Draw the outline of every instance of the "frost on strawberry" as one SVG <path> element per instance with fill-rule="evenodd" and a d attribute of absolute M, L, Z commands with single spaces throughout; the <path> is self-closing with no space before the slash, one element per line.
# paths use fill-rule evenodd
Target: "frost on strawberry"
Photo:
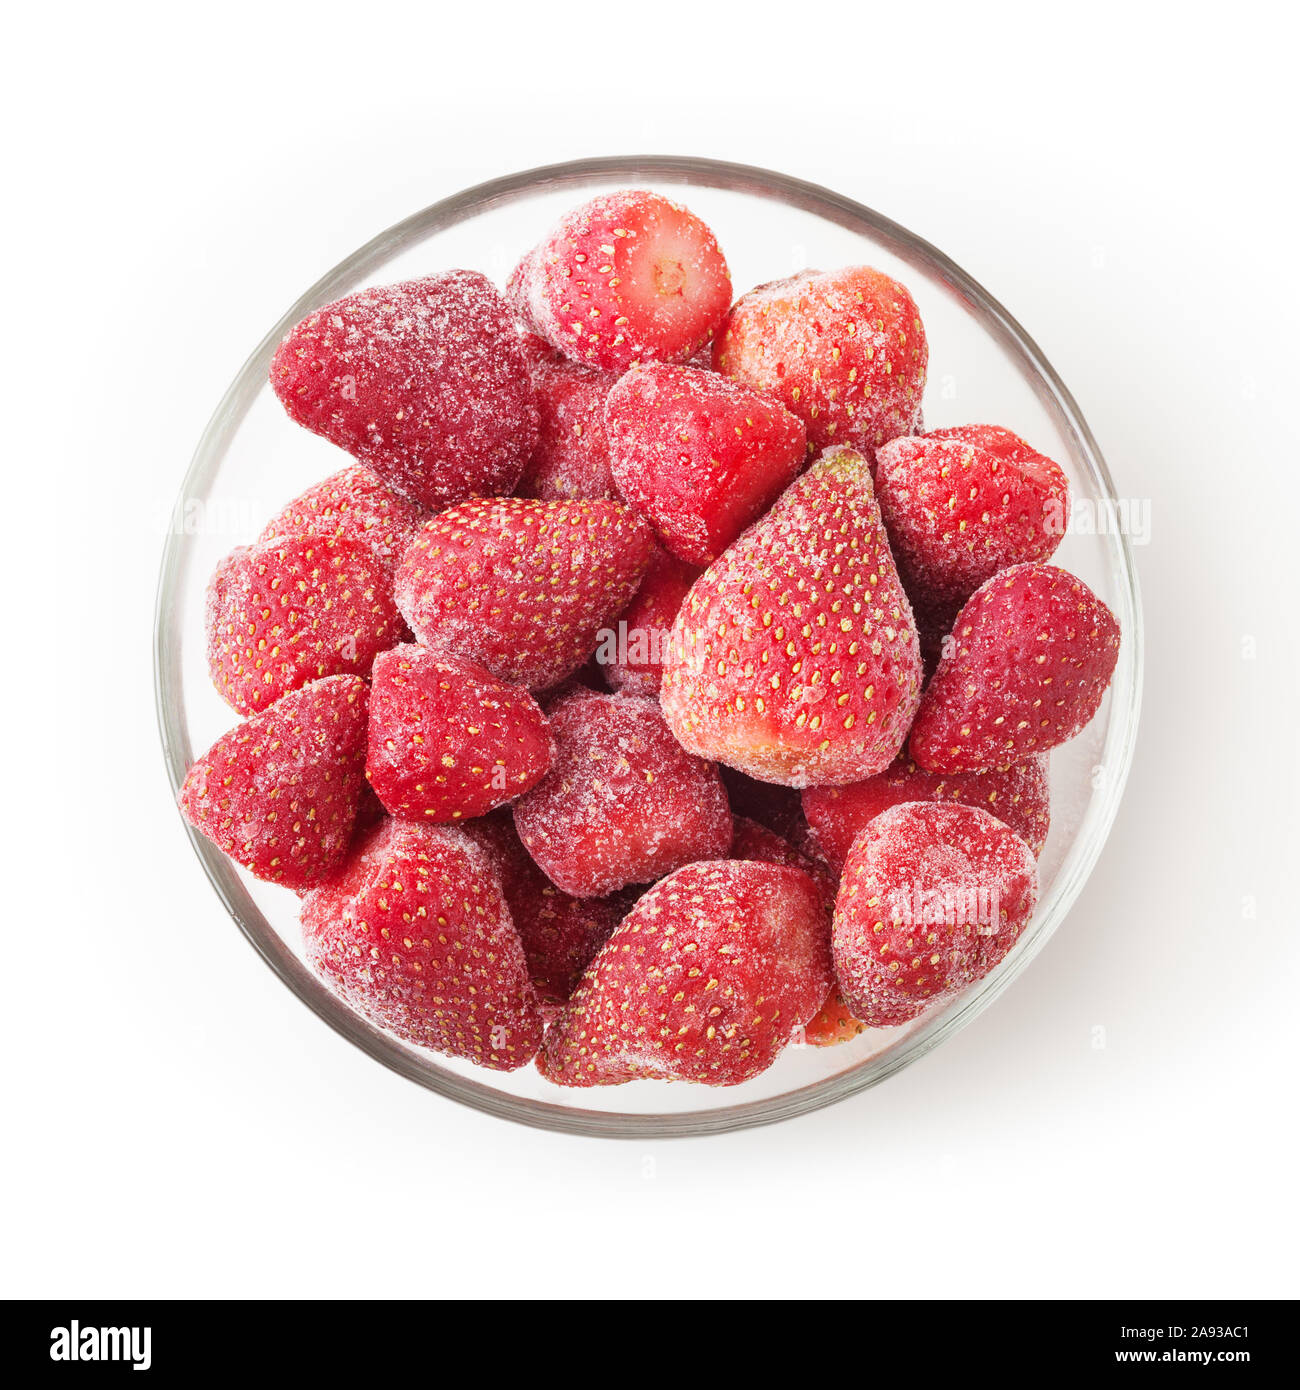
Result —
<path fill-rule="evenodd" d="M 440 823 L 478 817 L 528 791 L 544 774 L 552 757 L 552 742 L 546 720 L 527 690 L 500 682 L 478 665 L 460 658 L 441 657 L 417 645 L 406 643 L 378 656 L 373 667 L 366 771 L 371 784 L 390 814 Z"/>
<path fill-rule="evenodd" d="M 709 341 L 731 303 L 731 283 L 726 264 L 711 230 L 692 212 L 656 193 L 631 190 L 602 195 L 570 211 L 515 269 L 506 294 L 528 326 L 573 360 L 605 371 L 620 372 L 640 361 L 686 362 Z"/>
<path fill-rule="evenodd" d="M 650 883 L 691 860 L 724 857 L 732 840 L 732 817 L 716 767 L 682 750 L 665 724 L 657 703 L 650 698 L 576 692 L 550 708 L 551 729 L 556 743 L 555 757 L 547 776 L 514 804 L 515 824 L 523 844 L 555 885 L 578 897 L 602 897 L 629 884 Z"/>
<path fill-rule="evenodd" d="M 712 1085 L 736 1085 L 759 1075 L 775 1061 L 795 1031 L 816 1013 L 832 981 L 825 914 L 819 888 L 799 869 L 747 861 L 694 863 L 682 868 L 648 889 L 595 957 L 562 1014 L 549 1028 L 538 1066 L 551 1081 L 568 1086 L 610 1085 L 638 1079 L 682 1080 Z"/>
<path fill-rule="evenodd" d="M 613 476 L 621 495 L 652 522 L 664 547 L 681 559 L 696 566 L 710 563 L 776 499 L 805 463 L 806 436 L 802 422 L 774 400 L 739 382 L 690 367 L 652 364 L 625 373 L 609 393 L 604 412 Z"/>
<path fill-rule="evenodd" d="M 531 367 L 539 415 L 538 441 L 517 490 L 517 495 L 545 500 L 572 498 L 620 498 L 612 475 L 604 415 L 606 399 L 617 378 L 615 374 L 596 371 L 554 356 L 536 360 Z"/>
<path fill-rule="evenodd" d="M 421 529 L 405 553 L 396 576 L 397 601 L 419 642 L 434 651 L 472 659 L 501 680 L 539 690 L 554 686 L 579 669 L 595 650 L 601 632 L 632 598 L 648 563 L 654 539 L 650 526 L 620 503 L 606 500 L 542 501 L 512 497 L 469 501 L 436 516 Z"/>
<path fill-rule="evenodd" d="M 419 525 L 428 518 L 425 511 L 388 490 L 368 468 L 356 466 L 347 468 L 318 483 L 288 504 L 264 528 L 259 539 L 312 537 L 353 541 L 366 546 L 389 569 L 394 567 Z"/>
<path fill-rule="evenodd" d="M 757 288 L 736 301 L 715 341 L 714 367 L 727 377 L 737 378 L 774 397 L 805 422 L 810 454 L 834 444 L 854 446 L 871 458 L 878 445 L 919 428 L 929 349 L 917 306 L 904 286 L 878 270 L 860 265 L 831 272 L 808 271 Z"/>
<path fill-rule="evenodd" d="M 341 863 L 348 849 L 363 792 L 367 701 L 366 683 L 355 676 L 330 676 L 289 694 L 221 737 L 189 770 L 178 799 L 186 820 L 221 849 L 258 878 L 303 892 L 321 882 Z"/>
<path fill-rule="evenodd" d="M 367 544 L 341 537 L 323 538 L 310 535 L 271 540 L 236 550 L 220 562 L 208 586 L 205 615 L 209 672 L 220 695 L 240 713 L 253 714 L 307 683 L 335 674 L 368 675 L 375 656 L 402 638 L 406 632 L 393 600 L 391 571 Z"/>
<path fill-rule="evenodd" d="M 519 936 L 513 925 L 496 870 L 484 850 L 460 829 L 388 818 L 362 842 L 336 877 L 304 898 L 302 921 L 307 960 L 334 992 L 366 1018 L 406 1042 L 498 1070 L 516 1070 L 533 1058 L 542 1037 L 542 1018 Z"/>
<path fill-rule="evenodd" d="M 1120 646 L 1120 628 L 1107 606 L 1078 578 L 1054 566 L 1031 563 L 1008 568 L 987 581 L 968 601 L 956 619 L 948 648 L 925 692 L 909 742 L 910 755 L 921 768 L 940 773 L 986 772 L 1010 766 L 1048 751 L 1075 736 L 1093 718 L 1113 675 Z"/>
<path fill-rule="evenodd" d="M 1050 826 L 1050 794 L 1047 757 L 1032 757 L 1006 770 L 964 774 L 928 773 L 903 754 L 885 771 L 863 781 L 839 787 L 811 787 L 802 792 L 803 808 L 817 848 L 831 866 L 841 869 L 854 839 L 873 818 L 892 806 L 908 801 L 968 804 L 988 811 L 1015 831 L 1038 855 L 1044 846 Z"/>
<path fill-rule="evenodd" d="M 1033 852 L 1014 832 L 986 811 L 964 805 L 909 802 L 891 808 L 872 820 L 852 843 L 834 911 L 833 950 L 836 977 L 845 1002 L 855 1017 L 871 1027 L 895 1026 L 909 1021 L 986 975 L 1011 949 L 1031 917 L 1037 897 L 1037 873 Z"/>
<path fill-rule="evenodd" d="M 271 385 L 292 419 L 354 455 L 395 492 L 421 506 L 432 510 L 471 497 L 512 492 L 536 443 L 538 420 L 531 379 L 510 308 L 495 287 L 477 271 L 454 270 L 420 279 L 360 291 L 314 311 L 292 329 L 276 351 L 270 371 Z"/>
<path fill-rule="evenodd" d="M 1069 487 L 1063 469 L 1010 432 L 994 425 L 959 426 L 892 440 L 877 451 L 875 481 L 882 514 L 901 578 L 922 623 L 946 634 L 964 601 L 992 575 L 1017 563 L 1048 560 L 1064 535 L 1069 515 Z"/>
<path fill-rule="evenodd" d="M 665 718 L 685 748 L 763 780 L 799 787 L 855 781 L 886 768 L 899 751 L 920 698 L 921 666 L 912 614 L 889 551 L 865 458 L 851 449 L 828 450 L 696 583 L 676 619 L 661 694 Z"/>

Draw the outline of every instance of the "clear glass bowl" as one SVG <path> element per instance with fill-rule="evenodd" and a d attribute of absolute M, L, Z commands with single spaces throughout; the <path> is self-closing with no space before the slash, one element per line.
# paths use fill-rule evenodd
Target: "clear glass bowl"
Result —
<path fill-rule="evenodd" d="M 692 158 L 638 157 L 582 160 L 520 173 L 471 188 L 413 215 L 362 246 L 305 293 L 270 330 L 237 375 L 203 434 L 184 482 L 163 560 L 156 615 L 156 697 L 167 771 L 177 789 L 193 757 L 236 721 L 209 683 L 204 653 L 203 598 L 207 577 L 223 553 L 252 539 L 283 502 L 349 461 L 339 450 L 289 422 L 266 384 L 270 356 L 287 329 L 310 310 L 359 287 L 462 266 L 482 269 L 502 284 L 515 261 L 571 205 L 606 189 L 647 185 L 685 202 L 716 230 L 738 292 L 804 268 L 870 263 L 904 280 L 917 300 L 930 343 L 930 373 L 925 402 L 926 426 L 992 421 L 1012 428 L 1062 464 L 1070 478 L 1078 519 L 1104 517 L 1115 488 L 1095 441 L 1072 397 L 1038 347 L 1000 304 L 940 251 L 880 214 L 823 188 L 760 169 Z M 301 959 L 296 897 L 252 879 L 191 830 L 191 841 L 213 887 L 240 929 L 285 984 L 335 1030 L 380 1062 L 432 1091 L 503 1118 L 561 1131 L 620 1137 L 666 1137 L 718 1132 L 788 1118 L 848 1097 L 892 1075 L 950 1037 L 995 999 L 1040 950 L 1068 912 L 1097 859 L 1114 817 L 1132 757 L 1140 704 L 1142 637 L 1139 592 L 1128 539 L 1101 525 L 1067 534 L 1056 561 L 1082 577 L 1116 613 L 1124 635 L 1118 666 L 1103 707 L 1082 735 L 1052 755 L 1053 826 L 1041 860 L 1042 892 L 1036 917 L 1002 965 L 958 999 L 904 1028 L 871 1031 L 833 1048 L 791 1047 L 765 1075 L 734 1089 L 651 1082 L 573 1092 L 551 1086 L 530 1067 L 505 1076 L 406 1046 L 353 1013 L 319 982 Z"/>

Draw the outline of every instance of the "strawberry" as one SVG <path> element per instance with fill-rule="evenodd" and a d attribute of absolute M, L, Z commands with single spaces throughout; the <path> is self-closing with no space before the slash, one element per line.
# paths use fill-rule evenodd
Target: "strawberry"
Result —
<path fill-rule="evenodd" d="M 552 687 L 579 668 L 594 649 L 602 629 L 631 600 L 649 560 L 653 537 L 647 524 L 621 504 L 606 500 L 545 501 L 501 498 L 470 501 L 448 510 L 426 523 L 408 548 L 396 574 L 397 601 L 418 640 L 430 649 L 475 660 L 499 679 L 537 689 Z"/>
<path fill-rule="evenodd" d="M 743 816 L 734 816 L 734 831 L 730 857 L 734 860 L 749 860 L 798 868 L 809 876 L 821 888 L 827 908 L 827 924 L 838 886 L 837 877 L 825 863 L 808 857 L 787 839 L 755 821 Z"/>
<path fill-rule="evenodd" d="M 688 592 L 700 573 L 699 569 L 685 564 L 656 545 L 637 593 L 619 617 L 617 624 L 603 634 L 596 656 L 609 687 L 622 693 L 656 695 L 659 689 L 673 623 Z"/>
<path fill-rule="evenodd" d="M 828 273 L 809 271 L 758 287 L 735 303 L 715 340 L 714 365 L 723 375 L 740 379 L 774 397 L 805 422 L 810 455 L 834 443 L 855 447 L 871 458 L 874 449 L 890 439 L 918 429 L 928 356 L 927 342 L 916 305 L 906 288 L 880 271 L 860 265 Z"/>
<path fill-rule="evenodd" d="M 440 823 L 480 816 L 521 794 L 542 778 L 551 760 L 553 748 L 547 722 L 526 689 L 503 684 L 477 665 L 461 658 L 443 657 L 411 643 L 381 653 L 373 666 L 366 774 L 385 807 L 394 815 Z"/>
<path fill-rule="evenodd" d="M 855 839 L 847 859 L 835 909 L 833 947 L 836 976 L 847 1005 L 858 1019 L 873 1027 L 901 1025 L 987 974 L 1011 949 L 1032 914 L 1038 892 L 1034 853 L 1013 831 L 986 811 L 965 805 L 910 802 L 894 806 L 873 819 Z"/>
<path fill-rule="evenodd" d="M 512 492 L 537 439 L 538 417 L 527 364 L 508 305 L 487 279 L 475 271 L 456 270 L 399 284 L 362 290 L 316 310 L 291 330 L 273 357 L 270 374 L 272 387 L 292 419 L 354 455 L 394 491 L 422 507 L 436 510 L 469 497 Z"/>
<path fill-rule="evenodd" d="M 865 1031 L 867 1025 L 852 1014 L 838 987 L 833 986 L 820 1011 L 803 1029 L 802 1040 L 806 1045 L 822 1047 L 835 1045 L 850 1041 Z"/>
<path fill-rule="evenodd" d="M 359 466 L 348 467 L 317 484 L 287 505 L 262 531 L 259 540 L 308 537 L 349 540 L 366 546 L 391 571 L 418 527 L 428 517 L 422 510 L 388 490 L 369 469 Z"/>
<path fill-rule="evenodd" d="M 301 912 L 307 960 L 335 993 L 366 1018 L 408 1043 L 499 1070 L 515 1070 L 530 1061 L 542 1038 L 542 1019 L 525 960 L 495 869 L 486 853 L 459 828 L 387 818 L 358 846 L 336 877 L 306 896 Z"/>
<path fill-rule="evenodd" d="M 757 778 L 797 786 L 853 782 L 885 768 L 898 752 L 920 698 L 920 657 L 911 612 L 888 549 L 865 458 L 854 450 L 833 449 L 791 486 L 770 511 L 709 568 L 693 588 L 675 622 L 661 694 L 665 717 L 688 751 L 726 763 Z"/>
<path fill-rule="evenodd" d="M 627 372 L 608 393 L 605 416 L 613 478 L 622 496 L 652 522 L 665 548 L 689 564 L 706 565 L 718 556 L 793 481 L 804 461 L 806 437 L 802 423 L 777 403 L 745 385 L 690 367 L 654 363 Z"/>
<path fill-rule="evenodd" d="M 873 818 L 893 805 L 913 801 L 957 803 L 983 808 L 1011 827 L 1037 855 L 1042 850 L 1050 825 L 1050 792 L 1046 756 L 1032 757 L 1004 771 L 949 775 L 927 772 L 903 755 L 882 773 L 857 783 L 839 787 L 811 787 L 802 792 L 804 812 L 818 848 L 831 866 L 841 869 L 855 837 Z"/>
<path fill-rule="evenodd" d="M 731 279 L 713 233 L 696 215 L 656 193 L 629 190 L 600 196 L 569 212 L 540 244 L 525 256 L 512 275 L 508 294 L 516 310 L 533 329 L 571 359 L 606 371 L 621 372 L 640 360 L 687 361 L 708 341 L 731 304 Z"/>
<path fill-rule="evenodd" d="M 466 823 L 465 832 L 485 849 L 496 865 L 515 927 L 520 934 L 531 977 L 545 1013 L 566 1002 L 592 958 L 609 937 L 629 905 L 625 893 L 603 898 L 575 898 L 556 887 L 546 878 L 521 843 L 508 811 Z"/>
<path fill-rule="evenodd" d="M 724 857 L 731 844 L 732 820 L 721 781 L 714 766 L 685 752 L 672 737 L 653 698 L 576 693 L 550 708 L 550 718 L 556 745 L 555 759 L 546 777 L 514 804 L 514 822 L 524 846 L 555 885 L 577 897 L 602 897 L 626 885 L 651 882 L 692 860 Z"/>
<path fill-rule="evenodd" d="M 737 860 L 751 860 L 799 868 L 817 884 L 822 894 L 828 938 L 838 885 L 838 874 L 820 860 L 809 857 L 788 840 L 756 822 L 737 814 L 731 857 Z M 836 987 L 832 985 L 821 1009 L 796 1036 L 807 1045 L 826 1046 L 849 1040 L 863 1031 L 866 1025 L 852 1016 Z"/>
<path fill-rule="evenodd" d="M 967 601 L 955 623 L 950 644 L 926 690 L 910 739 L 910 755 L 921 768 L 940 773 L 985 772 L 1009 766 L 1052 749 L 1076 735 L 1093 717 L 1109 684 L 1118 658 L 1120 630 L 1111 612 L 1082 581 L 1060 569 L 1041 563 L 1013 566 L 990 579 Z"/>
<path fill-rule="evenodd" d="M 995 426 L 965 426 L 891 440 L 877 450 L 875 479 L 877 496 L 899 572 L 919 619 L 946 632 L 965 600 L 992 575 L 1016 563 L 1048 560 L 1064 533 L 1069 507 L 1069 486 L 1063 470 L 1010 432 Z"/>
<path fill-rule="evenodd" d="M 536 362 L 531 369 L 539 413 L 539 436 L 517 494 L 547 500 L 562 498 L 618 498 L 619 494 L 612 476 L 604 417 L 605 401 L 617 377 L 613 374 L 591 370 L 561 358 L 550 357 Z"/>
<path fill-rule="evenodd" d="M 333 674 L 368 674 L 375 656 L 401 638 L 404 629 L 393 601 L 391 574 L 369 546 L 351 539 L 303 536 L 265 541 L 235 550 L 219 564 L 208 587 L 205 618 L 209 669 L 218 693 L 241 714 L 252 714 L 307 683 Z"/>
<path fill-rule="evenodd" d="M 751 862 L 702 862 L 682 867 L 647 891 L 594 958 L 562 1014 L 549 1028 L 538 1066 L 550 1080 L 566 1086 L 606 1085 L 650 1077 L 730 1086 L 754 1078 L 774 1062 L 796 1028 L 813 1016 L 824 998 L 831 978 L 824 908 L 816 884 L 798 869 Z"/>
<path fill-rule="evenodd" d="M 341 863 L 347 851 L 362 796 L 368 687 L 359 677 L 340 675 L 323 678 L 287 695 L 226 734 L 190 767 L 178 800 L 187 821 L 258 878 L 299 891 L 311 889 Z"/>

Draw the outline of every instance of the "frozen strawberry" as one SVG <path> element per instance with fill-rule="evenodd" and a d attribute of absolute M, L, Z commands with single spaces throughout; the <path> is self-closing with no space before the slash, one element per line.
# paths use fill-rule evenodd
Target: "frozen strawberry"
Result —
<path fill-rule="evenodd" d="M 821 890 L 825 911 L 825 923 L 828 940 L 839 875 L 819 859 L 809 857 L 787 839 L 755 821 L 739 815 L 735 817 L 735 830 L 731 854 L 732 859 L 757 861 L 797 868 L 808 874 Z M 863 1031 L 866 1026 L 852 1016 L 833 985 L 820 1011 L 797 1035 L 800 1041 L 810 1045 L 823 1046 L 845 1041 Z"/>
<path fill-rule="evenodd" d="M 921 667 L 912 614 L 889 552 L 865 458 L 853 450 L 835 448 L 793 484 L 770 511 L 708 569 L 692 589 L 676 620 L 660 696 L 669 725 L 688 751 L 726 763 L 760 779 L 798 786 L 847 783 L 883 770 L 898 753 L 920 698 Z"/>
<path fill-rule="evenodd" d="M 613 477 L 622 496 L 652 522 L 665 548 L 686 562 L 702 566 L 711 562 L 783 491 L 803 466 L 806 438 L 802 423 L 777 403 L 746 386 L 694 368 L 654 363 L 625 373 L 609 393 L 605 413 Z"/>
<path fill-rule="evenodd" d="M 621 504 L 606 500 L 547 501 L 500 498 L 469 501 L 442 513 L 426 524 L 409 546 L 396 574 L 397 603 L 419 641 L 432 650 L 476 661 L 501 680 L 539 690 L 555 685 L 581 667 L 596 647 L 601 631 L 633 597 L 649 559 L 653 541 L 651 527 Z"/>
<path fill-rule="evenodd" d="M 466 832 L 490 854 L 497 868 L 513 921 L 520 935 L 533 983 L 545 1011 L 566 1002 L 590 962 L 631 905 L 623 893 L 604 898 L 577 898 L 563 892 L 548 880 L 520 842 L 510 814 L 502 812 L 465 824 Z"/>
<path fill-rule="evenodd" d="M 861 1034 L 868 1027 L 863 1021 L 855 1017 L 846 1003 L 838 987 L 833 986 L 824 1004 L 817 1015 L 803 1028 L 802 1041 L 809 1046 L 830 1046 L 849 1041 Z"/>
<path fill-rule="evenodd" d="M 530 1061 L 541 1041 L 542 1019 L 522 948 L 491 859 L 462 829 L 389 818 L 368 835 L 335 878 L 306 897 L 301 914 L 307 959 L 328 986 L 356 1011 L 405 1042 L 500 1070 L 515 1070 Z"/>
<path fill-rule="evenodd" d="M 366 683 L 357 677 L 340 675 L 322 679 L 291 693 L 221 737 L 189 770 L 178 800 L 185 819 L 227 854 L 259 878 L 302 892 L 320 882 L 345 858 L 363 792 L 367 698 Z"/>
<path fill-rule="evenodd" d="M 518 490 L 518 495 L 548 500 L 567 498 L 618 498 L 619 493 L 612 477 L 604 416 L 605 401 L 617 377 L 611 373 L 600 372 L 554 357 L 533 363 L 532 374 L 539 413 L 539 437 Z"/>
<path fill-rule="evenodd" d="M 391 573 L 370 547 L 355 540 L 301 536 L 239 548 L 220 563 L 208 587 L 205 617 L 209 671 L 219 694 L 240 713 L 252 714 L 309 682 L 334 674 L 368 675 L 375 656 L 401 638 L 404 628 L 393 601 Z"/>
<path fill-rule="evenodd" d="M 718 370 L 773 396 L 806 423 L 810 454 L 832 444 L 850 445 L 871 457 L 874 449 L 888 440 L 918 429 L 928 356 L 926 338 L 915 302 L 901 284 L 879 271 L 861 265 L 827 273 L 810 271 L 756 288 L 736 302 L 715 341 L 714 363 Z"/>
<path fill-rule="evenodd" d="M 528 367 L 528 374 L 535 376 L 542 367 L 567 360 L 563 353 L 558 353 L 545 338 L 541 338 L 523 322 L 516 322 L 514 328 L 520 348 Z M 506 298 L 513 305 L 513 299 L 510 299 L 510 287 L 506 287 Z M 540 402 L 537 409 L 541 409 Z"/>
<path fill-rule="evenodd" d="M 286 506 L 264 529 L 259 540 L 310 537 L 325 539 L 341 539 L 365 545 L 391 570 L 420 524 L 427 519 L 427 513 L 388 490 L 369 469 L 353 465 L 318 483 Z"/>
<path fill-rule="evenodd" d="M 539 246 L 525 256 L 512 276 L 508 293 L 517 312 L 546 340 L 574 360 L 607 371 L 621 372 L 640 360 L 687 361 L 708 341 L 731 304 L 731 279 L 713 233 L 695 214 L 657 194 L 632 190 L 599 196 L 568 213 Z"/>
<path fill-rule="evenodd" d="M 911 802 L 892 807 L 873 819 L 855 840 L 847 859 L 835 910 L 833 948 L 836 976 L 847 1006 L 869 1027 L 892 1026 L 910 1021 L 934 1003 L 947 999 L 988 973 L 1014 945 L 1033 912 L 1038 890 L 1034 853 L 1013 831 L 986 811 L 963 805 Z"/>
<path fill-rule="evenodd" d="M 806 873 L 821 889 L 826 903 L 828 916 L 833 905 L 838 884 L 837 876 L 823 862 L 807 857 L 788 840 L 755 821 L 743 816 L 735 816 L 733 838 L 730 857 L 735 860 L 750 860 L 797 868 Z"/>
<path fill-rule="evenodd" d="M 921 768 L 940 773 L 985 772 L 1013 765 L 1051 749 L 1075 736 L 1093 717 L 1110 682 L 1118 656 L 1121 632 L 1111 612 L 1081 580 L 1057 567 L 1032 563 L 1011 567 L 986 582 L 963 607 L 954 626 L 951 642 L 925 692 L 908 745 L 912 758 Z"/>
<path fill-rule="evenodd" d="M 725 857 L 732 839 L 732 820 L 722 783 L 714 766 L 685 752 L 672 737 L 653 698 L 579 693 L 562 701 L 549 711 L 557 753 L 545 779 L 513 805 L 515 824 L 523 844 L 550 879 L 563 890 L 579 897 L 601 897 L 629 884 L 650 883 L 689 861 Z"/>
<path fill-rule="evenodd" d="M 526 689 L 501 683 L 477 664 L 460 658 L 439 656 L 417 645 L 406 643 L 380 655 L 373 666 L 366 774 L 385 807 L 394 815 L 437 823 L 478 817 L 516 797 L 540 780 L 551 762 L 552 742 L 545 717 Z"/>
<path fill-rule="evenodd" d="M 782 785 L 759 781 L 726 765 L 720 765 L 720 771 L 734 815 L 748 817 L 786 839 L 793 839 L 799 832 L 804 817 L 798 790 Z"/>
<path fill-rule="evenodd" d="M 900 575 L 919 618 L 946 632 L 966 599 L 992 575 L 1017 563 L 1049 559 L 1064 533 L 1069 511 L 1069 484 L 1060 466 L 1035 451 L 1010 432 L 995 426 L 965 426 L 891 440 L 877 450 L 875 479 L 877 495 Z"/>
<path fill-rule="evenodd" d="M 537 411 L 528 366 L 509 307 L 490 281 L 475 271 L 455 270 L 420 279 L 360 291 L 314 311 L 291 330 L 274 355 L 269 378 L 277 395 L 293 420 L 351 453 L 395 492 L 423 507 L 435 510 L 469 497 L 511 493 L 537 441 Z"/>
<path fill-rule="evenodd" d="M 903 755 L 881 774 L 847 786 L 807 788 L 802 794 L 804 812 L 820 851 L 830 865 L 841 868 L 858 833 L 876 816 L 893 805 L 913 801 L 957 803 L 984 808 L 1015 831 L 1037 855 L 1045 843 L 1050 826 L 1050 794 L 1046 756 L 1032 757 L 1004 771 L 966 774 L 944 774 L 925 771 Z"/>
<path fill-rule="evenodd" d="M 550 1080 L 566 1086 L 606 1085 L 651 1078 L 730 1086 L 754 1078 L 774 1062 L 796 1029 L 814 1015 L 825 997 L 831 977 L 825 914 L 817 885 L 798 869 L 746 861 L 693 863 L 678 870 L 646 892 L 592 962 L 562 1014 L 549 1029 L 538 1065 Z"/>
<path fill-rule="evenodd" d="M 653 695 L 658 693 L 673 623 L 686 595 L 699 575 L 699 569 L 686 564 L 655 545 L 641 585 L 631 602 L 603 637 L 595 655 L 610 688 L 624 693 Z"/>

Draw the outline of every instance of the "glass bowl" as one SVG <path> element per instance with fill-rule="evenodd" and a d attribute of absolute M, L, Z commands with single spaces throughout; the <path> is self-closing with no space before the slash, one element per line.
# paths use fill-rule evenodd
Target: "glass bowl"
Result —
<path fill-rule="evenodd" d="M 685 202 L 715 230 L 729 263 L 737 293 L 804 268 L 871 263 L 907 283 L 919 306 L 930 344 L 930 371 L 924 406 L 927 426 L 990 421 L 1011 427 L 1067 469 L 1076 513 L 1055 561 L 1083 578 L 1116 613 L 1124 638 L 1111 689 L 1087 730 L 1051 756 L 1053 825 L 1040 862 L 1042 890 L 1037 913 L 1015 948 L 993 972 L 954 1001 L 904 1028 L 873 1030 L 836 1047 L 791 1046 L 762 1077 L 730 1089 L 648 1081 L 573 1092 L 552 1086 L 531 1067 L 505 1075 L 407 1046 L 350 1011 L 310 972 L 301 955 L 296 898 L 286 890 L 256 882 L 191 829 L 191 842 L 215 891 L 242 932 L 286 985 L 337 1032 L 394 1071 L 450 1099 L 529 1125 L 591 1135 L 658 1138 L 712 1133 L 785 1119 L 851 1096 L 913 1063 L 976 1016 L 1020 973 L 1060 924 L 1090 873 L 1112 824 L 1133 753 L 1140 701 L 1142 640 L 1139 592 L 1128 538 L 1106 522 L 1121 510 L 1099 449 L 1074 400 L 1038 347 L 1000 304 L 940 251 L 880 214 L 826 189 L 766 170 L 695 158 L 639 157 L 582 160 L 519 173 L 476 186 L 418 212 L 362 246 L 309 289 L 264 336 L 218 405 L 184 479 L 164 555 L 157 604 L 155 646 L 157 708 L 168 775 L 177 789 L 193 757 L 236 721 L 207 679 L 203 629 L 204 585 L 219 557 L 251 539 L 287 499 L 349 462 L 347 455 L 288 421 L 267 383 L 272 352 L 290 326 L 311 310 L 358 287 L 464 266 L 482 269 L 502 284 L 516 260 L 571 204 L 616 187 L 649 186 Z"/>

